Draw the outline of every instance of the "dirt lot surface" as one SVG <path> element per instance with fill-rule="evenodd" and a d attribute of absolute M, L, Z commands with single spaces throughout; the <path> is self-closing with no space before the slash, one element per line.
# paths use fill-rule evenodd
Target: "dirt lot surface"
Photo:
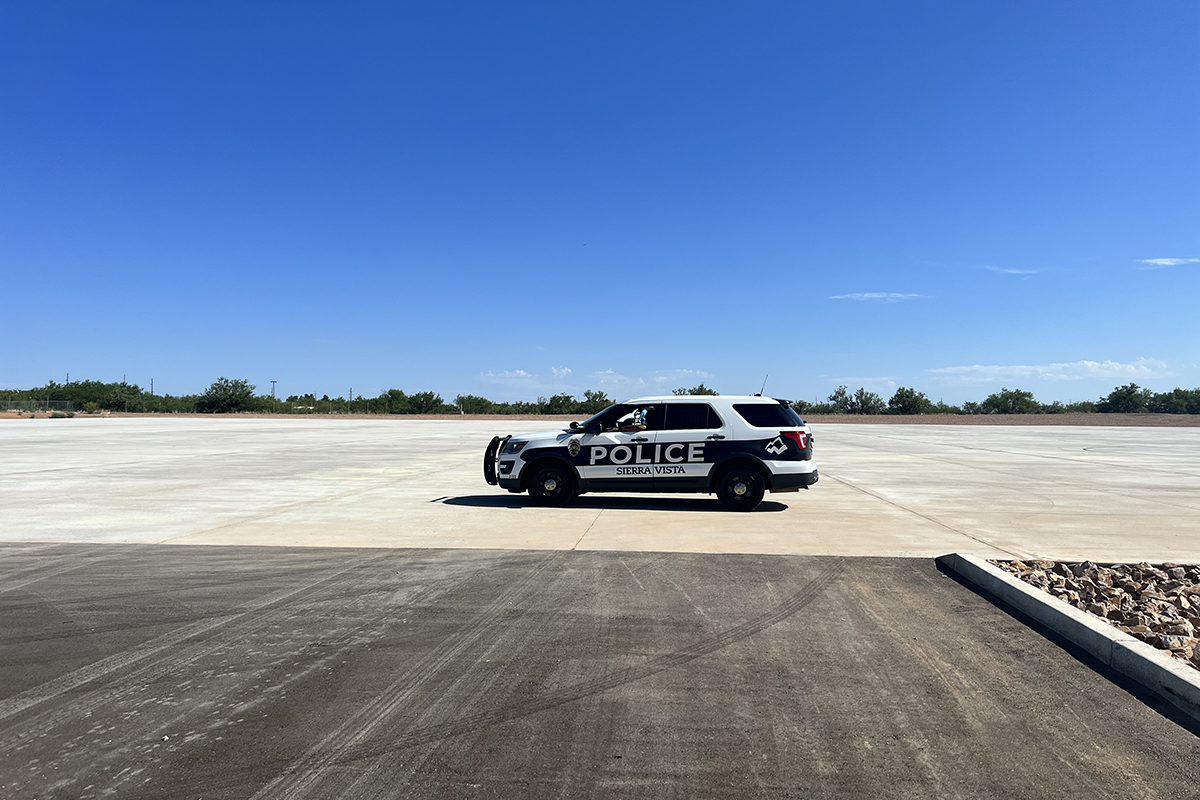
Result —
<path fill-rule="evenodd" d="M 1174 414 L 1125 414 L 1065 413 L 1059 414 L 965 415 L 940 414 L 924 415 L 873 415 L 867 416 L 845 415 L 814 415 L 805 417 L 806 421 L 813 424 L 862 424 L 949 425 L 1074 426 L 1139 427 L 1200 427 L 1200 415 Z"/>
<path fill-rule="evenodd" d="M 804 417 L 810 424 L 931 425 L 1011 425 L 1142 427 L 1200 427 L 1200 415 L 1172 414 L 1109 414 L 1073 413 L 1069 414 L 962 415 L 939 414 L 902 416 L 898 415 L 813 415 Z M 332 419 L 463 420 L 528 421 L 540 420 L 551 422 L 582 421 L 582 415 L 499 415 L 479 414 L 457 415 L 313 414 L 246 414 L 224 415 L 202 414 L 145 414 L 113 412 L 91 415 L 76 412 L 76 419 L 119 417 L 177 418 Z M 19 419 L 17 412 L 0 412 L 0 419 Z M 47 418 L 47 413 L 38 411 L 37 418 Z"/>

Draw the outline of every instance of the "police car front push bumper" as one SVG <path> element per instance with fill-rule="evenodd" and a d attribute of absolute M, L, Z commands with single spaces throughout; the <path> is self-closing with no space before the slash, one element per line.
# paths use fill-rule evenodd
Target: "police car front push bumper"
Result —
<path fill-rule="evenodd" d="M 504 437 L 494 437 L 485 450 L 483 461 L 483 471 L 486 482 L 491 485 L 496 485 L 500 476 L 498 458 L 511 436 Z"/>

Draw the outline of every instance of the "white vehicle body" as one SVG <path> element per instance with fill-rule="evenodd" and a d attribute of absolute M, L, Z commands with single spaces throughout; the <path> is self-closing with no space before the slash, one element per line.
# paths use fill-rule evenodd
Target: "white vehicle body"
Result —
<path fill-rule="evenodd" d="M 727 508 L 743 510 L 757 506 L 764 492 L 796 491 L 817 482 L 818 472 L 812 460 L 812 434 L 805 422 L 783 401 L 756 396 L 670 396 L 638 398 L 612 406 L 583 423 L 572 423 L 570 429 L 494 438 L 484 457 L 484 470 L 487 481 L 514 492 L 529 491 L 534 500 L 559 505 L 584 492 L 715 492 Z"/>

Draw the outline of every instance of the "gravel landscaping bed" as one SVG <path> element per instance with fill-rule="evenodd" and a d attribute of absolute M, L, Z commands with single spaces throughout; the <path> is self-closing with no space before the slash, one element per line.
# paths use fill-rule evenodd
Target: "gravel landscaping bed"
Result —
<path fill-rule="evenodd" d="M 1100 565 L 1091 562 L 1029 561 L 997 561 L 990 562 L 1026 582 L 1079 609 L 1099 617 L 1119 629 L 1200 669 L 1200 567 L 1167 563 L 1154 566 L 1148 563 Z"/>

